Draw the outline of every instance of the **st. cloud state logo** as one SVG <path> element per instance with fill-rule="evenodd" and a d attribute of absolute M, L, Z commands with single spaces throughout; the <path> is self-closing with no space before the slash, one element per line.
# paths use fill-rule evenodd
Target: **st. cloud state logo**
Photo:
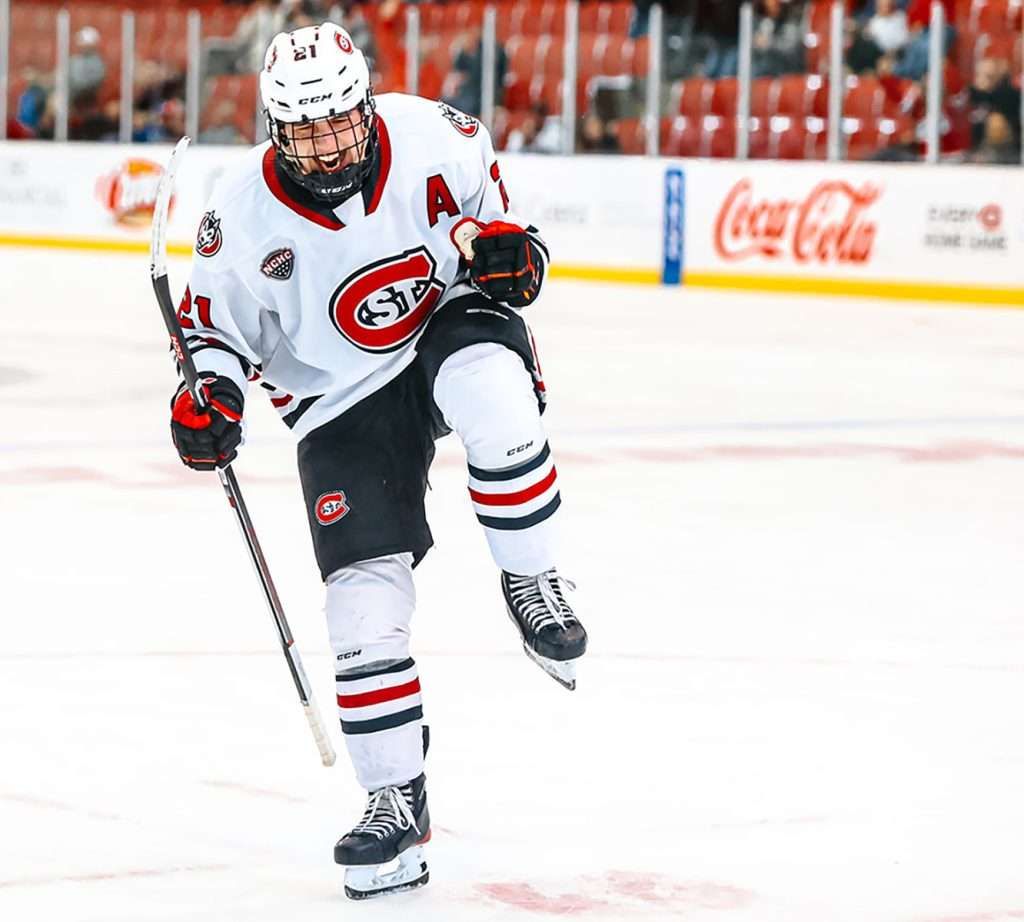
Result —
<path fill-rule="evenodd" d="M 429 317 L 446 287 L 436 275 L 438 264 L 424 245 L 361 268 L 348 277 L 335 291 L 329 302 L 329 313 L 335 328 L 354 345 L 365 351 L 379 353 L 396 350 L 412 339 Z"/>

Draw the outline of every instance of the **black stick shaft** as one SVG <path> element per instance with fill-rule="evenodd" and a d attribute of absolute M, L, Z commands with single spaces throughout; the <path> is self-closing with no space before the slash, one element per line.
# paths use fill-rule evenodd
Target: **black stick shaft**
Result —
<path fill-rule="evenodd" d="M 294 640 L 240 489 L 232 468 L 228 465 L 218 471 L 228 501 L 234 512 L 275 624 L 297 692 L 303 705 L 309 705 L 310 695 L 308 681 L 292 650 Z M 170 340 L 185 381 L 192 395 L 197 409 L 202 410 L 205 405 L 194 360 L 185 342 L 184 335 L 170 293 L 167 275 L 162 275 L 153 279 L 153 287 Z"/>

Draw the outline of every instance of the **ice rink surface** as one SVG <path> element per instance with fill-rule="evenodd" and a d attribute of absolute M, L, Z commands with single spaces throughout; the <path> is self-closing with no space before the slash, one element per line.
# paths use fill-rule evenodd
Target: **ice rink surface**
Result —
<path fill-rule="evenodd" d="M 419 570 L 414 642 L 433 739 L 427 770 L 434 827 L 428 888 L 364 905 L 345 901 L 330 849 L 365 804 L 342 751 L 334 770 L 321 768 L 242 544 L 216 479 L 181 467 L 166 435 L 172 372 L 143 257 L 2 250 L 0 256 L 0 480 L 3 642 L 0 652 L 0 919 L 11 922 L 280 922 L 355 919 L 469 922 L 554 919 L 767 922 L 1000 922 L 1024 919 L 1024 627 L 1021 578 L 1024 547 L 1024 312 L 556 282 L 531 315 L 551 396 L 548 426 L 562 482 L 565 572 L 580 584 L 577 607 L 592 637 L 574 695 L 560 688 L 522 655 L 467 495 L 461 446 L 442 441 L 428 501 L 437 545 Z M 259 396 L 249 405 L 250 437 L 236 468 L 323 710 L 333 716 L 332 665 L 289 435 Z M 172 262 L 173 291 L 181 292 L 188 262 Z"/>

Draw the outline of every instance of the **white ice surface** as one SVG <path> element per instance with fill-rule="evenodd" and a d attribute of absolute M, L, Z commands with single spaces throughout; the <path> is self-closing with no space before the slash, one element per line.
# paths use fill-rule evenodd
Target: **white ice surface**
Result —
<path fill-rule="evenodd" d="M 1024 313 L 558 282 L 532 314 L 551 395 L 548 426 L 563 488 L 564 571 L 580 583 L 578 606 L 592 639 L 571 695 L 524 658 L 501 604 L 495 573 L 466 495 L 460 446 L 442 442 L 428 502 L 437 545 L 421 567 L 414 641 L 434 741 L 427 767 L 434 828 L 429 887 L 382 903 L 348 904 L 330 850 L 364 804 L 343 754 L 333 771 L 321 768 L 241 542 L 216 480 L 180 467 L 165 431 L 172 372 L 143 257 L 0 251 L 0 609 L 0 918 L 6 922 L 427 920 L 681 919 L 705 922 L 1006 922 L 1024 919 L 1024 642 L 1021 577 L 1024 530 Z M 238 473 L 324 713 L 333 714 L 331 662 L 289 435 L 257 396 Z M 188 263 L 175 261 L 171 280 L 180 292 Z"/>

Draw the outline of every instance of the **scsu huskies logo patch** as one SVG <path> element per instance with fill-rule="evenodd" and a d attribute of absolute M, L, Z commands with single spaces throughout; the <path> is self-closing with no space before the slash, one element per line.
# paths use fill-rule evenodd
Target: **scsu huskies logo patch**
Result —
<path fill-rule="evenodd" d="M 479 122 L 474 118 L 442 102 L 438 103 L 442 114 L 453 126 L 460 134 L 466 137 L 472 137 L 476 135 L 479 129 Z"/>
<path fill-rule="evenodd" d="M 315 514 L 318 522 L 325 526 L 335 523 L 342 518 L 350 511 L 344 492 L 338 491 L 322 494 L 315 503 Z"/>
<path fill-rule="evenodd" d="M 292 274 L 295 260 L 293 251 L 289 248 L 279 248 L 266 255 L 261 264 L 260 270 L 266 277 L 281 280 L 288 280 Z"/>
<path fill-rule="evenodd" d="M 223 242 L 220 219 L 216 218 L 215 213 L 212 209 L 204 214 L 199 227 L 195 251 L 204 257 L 211 257 L 220 251 Z"/>
<path fill-rule="evenodd" d="M 427 320 L 445 290 L 445 286 L 437 276 L 437 263 L 424 245 L 361 268 L 351 275 L 336 289 L 329 302 L 330 317 L 336 329 L 352 344 L 365 351 L 378 353 L 393 351 L 411 340 Z"/>

